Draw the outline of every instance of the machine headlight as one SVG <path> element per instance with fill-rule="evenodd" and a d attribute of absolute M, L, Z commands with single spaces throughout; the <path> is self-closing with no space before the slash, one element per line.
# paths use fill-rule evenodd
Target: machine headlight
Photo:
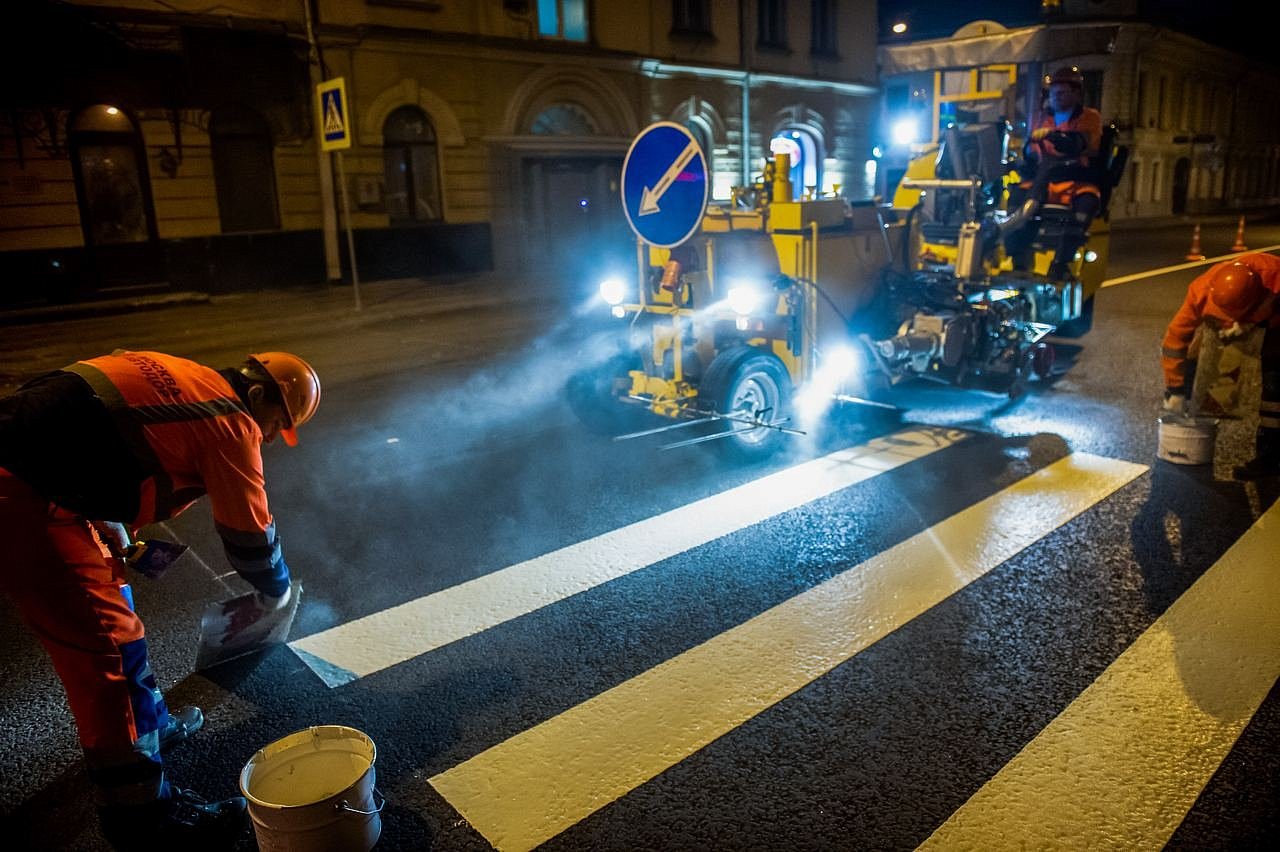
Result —
<path fill-rule="evenodd" d="M 839 381 L 854 373 L 859 366 L 859 355 L 853 348 L 846 346 L 839 346 L 829 351 L 823 359 L 820 369 L 829 374 L 832 379 Z"/>
<path fill-rule="evenodd" d="M 1091 263 L 1096 261 L 1098 257 L 1097 252 L 1092 250 L 1087 250 L 1084 254 L 1084 259 L 1086 263 Z"/>
<path fill-rule="evenodd" d="M 599 286 L 599 292 L 601 297 L 608 305 L 613 306 L 619 305 L 624 299 L 628 290 L 622 279 L 611 277 L 601 282 Z"/>
<path fill-rule="evenodd" d="M 920 139 L 919 125 L 916 119 L 908 117 L 896 120 L 891 127 L 891 136 L 894 144 L 904 146 L 914 143 Z"/>
<path fill-rule="evenodd" d="M 730 308 L 736 313 L 744 316 L 754 313 L 759 307 L 763 299 L 761 289 L 755 284 L 739 284 L 729 287 L 726 296 L 726 300 Z"/>

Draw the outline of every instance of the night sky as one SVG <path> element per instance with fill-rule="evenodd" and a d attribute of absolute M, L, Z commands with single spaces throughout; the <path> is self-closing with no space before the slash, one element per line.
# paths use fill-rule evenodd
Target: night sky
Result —
<path fill-rule="evenodd" d="M 1265 1 L 1260 4 L 1253 0 L 1147 0 L 1140 3 L 1138 19 L 1166 25 L 1207 41 L 1274 64 L 1280 64 L 1280 47 L 1268 16 L 1257 10 L 1271 5 Z M 949 36 L 962 25 L 975 20 L 991 19 L 1010 27 L 1030 25 L 1040 22 L 1040 0 L 975 0 L 967 3 L 962 0 L 878 0 L 880 41 L 891 44 L 896 38 L 889 29 L 895 20 L 905 19 L 911 28 L 905 38 L 933 38 Z"/>

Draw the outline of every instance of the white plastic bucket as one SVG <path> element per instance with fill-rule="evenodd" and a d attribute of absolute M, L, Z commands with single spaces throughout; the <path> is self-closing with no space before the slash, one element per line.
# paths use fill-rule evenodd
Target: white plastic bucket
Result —
<path fill-rule="evenodd" d="M 371 738 L 356 729 L 338 725 L 315 726 L 290 734 L 259 749 L 242 769 L 239 787 L 246 800 L 260 852 L 369 852 L 381 835 L 380 813 L 385 800 L 374 806 L 376 748 Z"/>
<path fill-rule="evenodd" d="M 1159 418 L 1158 458 L 1177 464 L 1198 465 L 1212 462 L 1215 448 L 1218 420 L 1210 417 L 1192 417 L 1176 415 L 1166 415 Z"/>

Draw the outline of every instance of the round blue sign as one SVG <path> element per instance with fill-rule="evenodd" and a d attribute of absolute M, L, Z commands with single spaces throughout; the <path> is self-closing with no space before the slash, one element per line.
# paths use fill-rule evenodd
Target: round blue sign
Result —
<path fill-rule="evenodd" d="M 633 231 L 642 239 L 656 247 L 670 248 L 683 242 L 697 230 L 705 212 L 709 188 L 705 155 L 691 133 L 683 126 L 669 122 L 660 122 L 650 126 L 640 133 L 630 147 L 623 168 L 621 192 L 625 212 Z"/>

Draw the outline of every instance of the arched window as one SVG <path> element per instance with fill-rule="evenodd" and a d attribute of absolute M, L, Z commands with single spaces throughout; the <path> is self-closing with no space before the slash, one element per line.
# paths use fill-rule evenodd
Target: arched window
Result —
<path fill-rule="evenodd" d="M 794 199 L 802 198 L 807 192 L 816 198 L 822 189 L 822 173 L 825 151 L 822 142 L 810 129 L 802 127 L 790 127 L 778 132 L 770 142 L 770 150 L 774 153 L 784 152 L 790 155 L 791 164 L 790 177 Z"/>
<path fill-rule="evenodd" d="M 562 103 L 552 105 L 540 112 L 531 124 L 530 132 L 535 135 L 557 135 L 580 136 L 595 135 L 596 128 L 587 114 L 575 105 Z"/>
<path fill-rule="evenodd" d="M 150 239 L 154 229 L 147 199 L 145 167 L 139 135 L 131 120 L 118 107 L 100 104 L 85 109 L 74 118 L 70 127 L 70 142 L 85 236 L 90 245 L 144 242 Z"/>
<path fill-rule="evenodd" d="M 226 233 L 279 229 L 279 220 L 273 154 L 273 144 L 267 124 L 255 111 L 241 107 L 227 107 L 214 111 L 210 121 L 210 135 L 215 185 L 222 231 Z"/>
<path fill-rule="evenodd" d="M 393 111 L 384 122 L 384 161 L 387 211 L 394 222 L 437 221 L 442 218 L 442 207 L 436 133 L 433 126 L 422 110 L 414 106 L 403 106 Z"/>

